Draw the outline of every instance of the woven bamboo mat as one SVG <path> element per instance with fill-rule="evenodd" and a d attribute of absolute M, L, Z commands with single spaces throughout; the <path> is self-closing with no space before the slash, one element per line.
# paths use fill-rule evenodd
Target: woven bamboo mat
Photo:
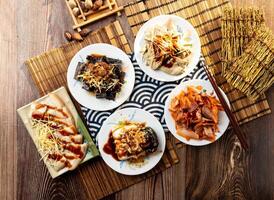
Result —
<path fill-rule="evenodd" d="M 215 74 L 215 78 L 218 84 L 226 93 L 230 101 L 234 113 L 239 123 L 242 124 L 272 112 L 265 97 L 261 98 L 255 103 L 247 99 L 246 96 L 236 89 L 232 88 L 221 75 L 221 43 L 222 36 L 221 33 L 221 20 L 222 10 L 226 7 L 231 7 L 229 0 L 199 0 L 195 1 L 191 0 L 148 0 L 144 1 L 140 0 L 136 0 L 129 4 L 124 8 L 132 31 L 135 37 L 142 24 L 144 23 L 152 17 L 163 14 L 174 14 L 182 17 L 189 21 L 196 29 L 200 37 L 202 49 L 202 53 L 206 60 L 206 64 L 214 70 Z"/>
<path fill-rule="evenodd" d="M 119 22 L 115 21 L 109 25 L 96 31 L 91 34 L 82 42 L 72 42 L 55 49 L 51 50 L 40 55 L 29 59 L 26 62 L 27 67 L 41 95 L 44 95 L 62 86 L 66 86 L 66 72 L 70 61 L 77 51 L 86 46 L 93 43 L 110 43 L 122 49 L 127 53 L 131 52 L 130 47 L 121 27 Z M 96 158 L 95 160 L 91 160 L 87 165 L 80 166 L 78 170 L 82 183 L 81 187 L 85 188 L 91 199 L 99 199 L 129 186 L 156 174 L 166 169 L 179 162 L 176 151 L 168 138 L 166 151 L 162 159 L 157 166 L 146 174 L 135 176 L 125 176 L 115 172 L 105 164 L 101 158 Z"/>
<path fill-rule="evenodd" d="M 243 53 L 246 45 L 254 36 L 254 31 L 260 26 L 265 23 L 265 18 L 264 14 L 262 10 L 258 8 L 230 8 L 228 7 L 223 10 L 221 27 L 222 35 L 222 54 L 221 52 L 222 60 L 222 75 L 226 75 L 226 69 L 230 67 L 235 59 Z"/>

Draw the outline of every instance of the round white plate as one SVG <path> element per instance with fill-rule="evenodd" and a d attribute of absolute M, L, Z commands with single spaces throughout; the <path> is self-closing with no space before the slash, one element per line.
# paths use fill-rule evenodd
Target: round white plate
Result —
<path fill-rule="evenodd" d="M 126 54 L 120 49 L 111 45 L 102 43 L 94 44 L 85 47 L 78 52 L 76 54 L 72 59 L 69 65 L 67 73 L 67 77 L 68 87 L 71 93 L 76 100 L 82 105 L 93 110 L 103 111 L 113 109 L 117 107 L 127 100 L 131 93 L 133 89 L 135 81 L 135 74 L 133 66 L 127 54 Z M 123 64 L 123 68 L 122 69 L 125 73 L 125 82 L 122 87 L 120 92 L 116 95 L 115 100 L 99 99 L 92 93 L 87 91 L 82 88 L 82 83 L 74 79 L 75 72 L 78 62 L 85 62 L 87 55 L 93 54 L 91 53 L 95 53 L 105 55 L 108 57 L 122 60 Z"/>
<path fill-rule="evenodd" d="M 176 131 L 175 122 L 173 119 L 169 110 L 170 103 L 172 99 L 176 96 L 182 91 L 187 89 L 187 86 L 202 86 L 206 91 L 209 94 L 213 91 L 216 97 L 218 98 L 214 91 L 214 90 L 210 82 L 208 81 L 197 79 L 193 79 L 195 80 L 190 80 L 185 82 L 181 82 L 178 86 L 175 87 L 169 95 L 165 103 L 164 115 L 167 126 L 170 131 L 177 139 L 186 144 L 196 146 L 201 146 L 206 145 L 212 143 L 211 141 L 205 140 L 197 140 L 193 139 L 187 140 L 183 137 L 177 134 Z M 220 110 L 219 115 L 219 121 L 218 125 L 219 131 L 216 135 L 216 139 L 215 141 L 219 139 L 223 134 L 227 128 L 229 124 L 229 120 L 225 112 Z M 230 106 L 230 104 L 228 99 L 224 92 L 220 89 L 225 99 L 229 106 Z"/>
<path fill-rule="evenodd" d="M 164 131 L 160 123 L 153 115 L 146 111 L 141 109 L 135 108 L 127 108 L 125 109 L 119 110 L 110 115 L 103 124 L 97 136 L 98 145 L 100 153 L 103 159 L 107 165 L 117 172 L 127 175 L 136 175 L 144 173 L 148 171 L 154 167 L 160 160 L 164 152 L 165 148 L 166 140 Z M 104 145 L 107 143 L 111 129 L 116 125 L 123 120 L 127 120 L 139 122 L 146 122 L 146 125 L 150 127 L 154 130 L 157 135 L 159 143 L 158 150 L 155 152 L 146 156 L 143 165 L 138 166 L 131 164 L 127 161 L 118 161 L 114 159 L 111 155 L 105 153 L 103 150 Z"/>
<path fill-rule="evenodd" d="M 200 54 L 201 50 L 201 46 L 198 34 L 194 28 L 189 22 L 182 18 L 178 16 L 174 15 L 161 15 L 156 17 L 155 17 L 146 22 L 140 29 L 137 34 L 136 37 L 134 44 L 134 51 L 136 58 L 136 60 L 140 67 L 146 74 L 155 79 L 158 80 L 167 82 L 179 80 L 191 72 L 199 62 Z M 184 73 L 179 75 L 171 75 L 160 70 L 153 70 L 149 65 L 148 67 L 143 59 L 143 56 L 140 52 L 145 43 L 144 37 L 145 38 L 146 31 L 157 24 L 165 24 L 169 19 L 173 19 L 172 20 L 176 26 L 180 27 L 183 31 L 183 32 L 188 34 L 191 39 L 190 43 L 191 42 L 193 46 L 192 57 Z"/>

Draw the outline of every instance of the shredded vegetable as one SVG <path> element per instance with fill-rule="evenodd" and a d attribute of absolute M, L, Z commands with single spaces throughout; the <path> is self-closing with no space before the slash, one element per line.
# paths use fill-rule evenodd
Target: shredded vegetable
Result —
<path fill-rule="evenodd" d="M 38 151 L 42 153 L 42 159 L 49 154 L 56 153 L 60 153 L 60 155 L 63 151 L 63 149 L 61 141 L 57 138 L 55 137 L 55 133 L 56 133 L 58 129 L 50 128 L 53 126 L 51 125 L 56 125 L 56 123 L 52 121 L 42 120 L 32 119 L 32 126 L 35 132 L 36 143 L 38 144 Z"/>

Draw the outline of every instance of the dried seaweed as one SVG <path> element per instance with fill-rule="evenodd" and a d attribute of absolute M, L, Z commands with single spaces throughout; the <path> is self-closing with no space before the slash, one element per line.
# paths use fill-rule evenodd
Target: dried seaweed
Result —
<path fill-rule="evenodd" d="M 233 61 L 231 67 L 227 68 L 224 76 L 230 84 L 241 91 L 249 97 L 254 100 L 255 100 L 267 90 L 274 82 L 274 36 L 270 29 L 265 26 L 266 25 L 261 25 L 256 31 L 251 41 L 247 44 L 245 49 L 241 56 L 240 56 Z"/>
<path fill-rule="evenodd" d="M 222 72 L 224 76 L 227 68 L 231 66 L 233 59 L 239 56 L 243 53 L 245 45 L 249 42 L 256 28 L 263 24 L 264 24 L 265 20 L 263 11 L 259 9 L 255 8 L 244 8 L 238 9 L 226 7 L 223 11 L 221 27 L 222 35 L 222 50 L 221 54 L 222 58 Z"/>

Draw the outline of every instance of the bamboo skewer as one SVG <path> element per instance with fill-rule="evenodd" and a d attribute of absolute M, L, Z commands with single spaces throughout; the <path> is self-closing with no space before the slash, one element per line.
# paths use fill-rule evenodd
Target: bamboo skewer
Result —
<path fill-rule="evenodd" d="M 241 130 L 238 123 L 228 105 L 221 92 L 220 91 L 218 86 L 214 79 L 209 71 L 208 67 L 205 65 L 203 65 L 203 67 L 213 87 L 213 88 L 221 103 L 224 108 L 224 110 L 228 117 L 232 125 L 234 132 L 238 138 L 240 142 L 242 147 L 246 150 L 248 149 L 248 145 L 244 134 Z"/>

